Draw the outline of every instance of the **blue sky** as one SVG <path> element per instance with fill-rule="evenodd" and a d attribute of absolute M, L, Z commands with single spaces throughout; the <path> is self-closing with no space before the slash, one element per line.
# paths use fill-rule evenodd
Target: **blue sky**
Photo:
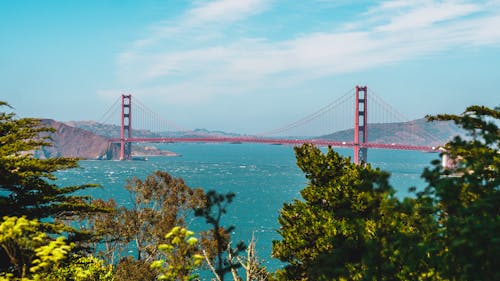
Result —
<path fill-rule="evenodd" d="M 500 1 L 443 1 L 421 0 L 410 1 L 284 0 L 194 0 L 190 1 L 160 0 L 133 1 L 125 0 L 48 1 L 0 0 L 0 99 L 9 102 L 20 116 L 45 117 L 63 121 L 78 120 L 98 120 L 122 93 L 131 93 L 159 115 L 184 127 L 256 133 L 273 129 L 294 121 L 318 109 L 339 97 L 358 84 L 367 86 L 410 119 L 443 112 L 458 113 L 471 104 L 500 105 Z"/>

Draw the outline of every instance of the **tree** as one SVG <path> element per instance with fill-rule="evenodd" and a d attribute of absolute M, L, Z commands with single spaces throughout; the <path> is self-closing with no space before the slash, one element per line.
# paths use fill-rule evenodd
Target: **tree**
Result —
<path fill-rule="evenodd" d="M 74 243 L 67 243 L 67 239 L 59 233 L 57 237 L 45 233 L 46 225 L 35 219 L 30 220 L 25 217 L 4 217 L 0 225 L 0 247 L 4 249 L 10 260 L 11 268 L 4 272 L 0 272 L 0 280 L 11 280 L 34 281 L 42 280 L 61 281 L 71 280 L 80 281 L 90 281 L 92 280 L 109 281 L 113 280 L 113 275 L 112 266 L 105 266 L 104 261 L 90 256 L 70 255 L 70 252 L 75 245 Z M 65 229 L 61 226 L 59 232 Z M 49 225 L 53 229 L 55 225 Z"/>
<path fill-rule="evenodd" d="M 63 235 L 56 238 L 52 238 L 43 231 L 44 227 L 42 223 L 35 219 L 30 220 L 25 217 L 7 217 L 6 215 L 0 225 L 0 246 L 5 252 L 9 258 L 10 268 L 2 275 L 11 279 L 32 277 L 35 279 L 39 279 L 52 269 L 57 267 L 67 256 L 74 244 L 67 244 Z"/>
<path fill-rule="evenodd" d="M 121 255 L 127 248 L 130 240 L 127 236 L 127 231 L 125 227 L 126 223 L 122 214 L 126 211 L 125 207 L 118 207 L 113 199 L 106 201 L 102 199 L 96 199 L 91 202 L 96 207 L 107 211 L 90 214 L 84 214 L 78 217 L 80 223 L 79 228 L 84 229 L 93 235 L 87 243 L 89 248 L 94 250 L 96 255 L 106 261 L 107 264 L 116 264 Z"/>
<path fill-rule="evenodd" d="M 124 188 L 129 192 L 130 200 L 123 206 L 118 207 L 114 201 L 93 200 L 94 204 L 101 208 L 110 210 L 109 212 L 89 215 L 81 218 L 83 227 L 96 235 L 96 239 L 93 245 L 97 252 L 96 254 L 111 264 L 116 264 L 115 280 L 155 280 L 156 274 L 150 270 L 150 263 L 157 259 L 160 253 L 157 245 L 169 242 L 164 233 L 169 233 L 174 227 L 186 227 L 186 218 L 193 213 L 193 208 L 199 207 L 204 204 L 204 193 L 202 189 L 193 189 L 187 186 L 181 178 L 175 178 L 166 172 L 156 171 L 143 180 L 135 178 L 129 180 Z M 132 242 L 137 253 L 133 256 L 125 256 Z"/>
<path fill-rule="evenodd" d="M 262 281 L 273 280 L 271 275 L 263 265 L 263 261 L 257 257 L 256 252 L 256 241 L 254 236 L 252 234 L 252 238 L 250 241 L 246 250 L 248 256 L 240 258 L 236 256 L 236 258 L 241 265 L 245 271 L 246 277 L 246 281 Z"/>
<path fill-rule="evenodd" d="M 69 260 L 57 267 L 51 269 L 49 273 L 40 276 L 40 280 L 61 281 L 66 281 L 70 280 L 75 281 L 114 281 L 113 270 L 113 265 L 105 265 L 105 261 L 92 256 L 84 256 L 74 255 L 69 257 Z"/>
<path fill-rule="evenodd" d="M 202 233 L 202 244 L 203 252 L 206 258 L 208 265 L 214 274 L 217 280 L 223 281 L 227 273 L 231 272 L 235 281 L 240 279 L 236 271 L 242 265 L 235 260 L 239 253 L 245 249 L 244 242 L 239 242 L 234 249 L 231 245 L 230 233 L 234 230 L 235 226 L 230 226 L 226 228 L 221 225 L 222 215 L 227 213 L 227 207 L 232 201 L 235 195 L 234 193 L 220 194 L 212 190 L 205 195 L 205 203 L 201 207 L 195 208 L 195 216 L 201 217 L 205 218 L 206 223 L 212 226 L 212 230 Z M 215 267 L 213 264 L 215 261 Z"/>
<path fill-rule="evenodd" d="M 199 189 L 192 189 L 187 186 L 182 179 L 173 177 L 166 172 L 156 171 L 143 181 L 137 178 L 130 180 L 125 187 L 129 192 L 131 196 L 132 208 L 128 209 L 121 209 L 120 215 L 124 218 L 119 221 L 124 221 L 125 237 L 136 244 L 138 260 L 144 259 L 151 261 L 157 256 L 158 252 L 157 244 L 165 242 L 164 233 L 167 233 L 176 226 L 185 226 L 186 223 L 185 218 L 192 209 L 201 205 L 203 197 L 203 190 Z"/>
<path fill-rule="evenodd" d="M 439 120 L 452 120 L 467 132 L 467 137 L 458 136 L 445 145 L 445 154 L 456 164 L 452 167 L 444 167 L 437 161 L 433 162 L 433 167 L 425 169 L 422 175 L 428 184 L 424 192 L 419 194 L 419 198 L 433 201 L 440 228 L 434 239 L 439 242 L 439 250 L 436 254 L 437 265 L 441 270 L 441 274 L 446 278 L 452 280 L 500 280 L 500 260 L 497 255 L 500 251 L 500 240 L 497 235 L 500 231 L 500 172 L 500 130 L 498 126 L 500 119 L 500 108 L 493 109 L 482 106 L 470 106 L 460 115 L 440 115 L 427 117 L 430 121 Z"/>
<path fill-rule="evenodd" d="M 84 185 L 65 187 L 58 187 L 54 182 L 56 178 L 53 172 L 77 167 L 77 159 L 60 157 L 48 159 L 38 159 L 33 157 L 33 151 L 43 146 L 50 146 L 49 138 L 41 136 L 54 130 L 41 126 L 40 120 L 31 118 L 16 119 L 14 113 L 0 112 L 0 190 L 5 191 L 0 194 L 0 216 L 26 216 L 30 218 L 58 218 L 84 211 L 93 211 L 92 206 L 88 204 L 88 197 L 71 195 L 75 191 L 95 186 L 95 185 Z M 0 102 L 0 106 L 9 106 L 4 102 Z"/>
<path fill-rule="evenodd" d="M 72 194 L 76 191 L 95 186 L 88 184 L 75 186 L 61 187 L 57 186 L 54 172 L 77 167 L 77 159 L 60 157 L 48 159 L 38 159 L 33 156 L 33 152 L 43 146 L 51 145 L 47 134 L 54 130 L 41 126 L 40 119 L 26 118 L 17 119 L 14 113 L 0 112 L 0 216 L 20 217 L 24 216 L 28 219 L 41 219 L 57 221 L 87 212 L 93 212 L 102 211 L 89 204 L 88 196 L 79 196 Z M 65 230 L 71 233 L 70 240 L 83 239 L 82 233 L 69 226 Z M 8 261 L 1 260 L 5 255 L 5 251 L 0 250 L 0 270 L 4 270 L 13 264 Z M 11 108 L 8 104 L 0 101 L 0 106 Z M 50 232 L 50 227 L 45 230 Z"/>
<path fill-rule="evenodd" d="M 325 155 L 316 147 L 308 144 L 295 148 L 297 164 L 303 171 L 309 183 L 301 192 L 303 200 L 296 200 L 283 206 L 279 217 L 281 241 L 273 241 L 273 256 L 289 264 L 277 273 L 277 278 L 283 280 L 399 280 L 418 279 L 422 276 L 431 276 L 432 270 L 425 263 L 425 251 L 413 246 L 427 239 L 424 234 L 433 229 L 434 225 L 432 218 L 426 208 L 419 207 L 419 202 L 408 200 L 402 203 L 393 196 L 394 191 L 388 182 L 388 173 L 372 168 L 368 164 L 358 165 L 351 163 L 350 158 L 341 157 L 329 147 Z M 408 265 L 404 264 L 409 261 L 408 257 L 419 258 Z M 405 242 L 414 243 L 409 245 Z"/>
<path fill-rule="evenodd" d="M 137 178 L 131 179 L 125 187 L 130 193 L 133 205 L 131 209 L 122 210 L 123 222 L 125 223 L 124 227 L 128 230 L 127 237 L 136 244 L 138 261 L 145 258 L 150 261 L 155 258 L 158 253 L 157 245 L 164 242 L 164 233 L 167 233 L 176 226 L 185 226 L 185 221 L 186 217 L 191 210 L 203 204 L 203 191 L 200 189 L 190 189 L 181 178 L 175 178 L 166 172 L 156 171 L 143 181 Z"/>
<path fill-rule="evenodd" d="M 115 273 L 114 274 L 114 280 L 119 281 L 127 281 L 131 280 L 138 281 L 153 281 L 157 280 L 157 272 L 150 269 L 150 263 L 143 260 L 137 260 L 131 256 L 128 256 L 121 259 L 119 263 L 117 264 Z"/>

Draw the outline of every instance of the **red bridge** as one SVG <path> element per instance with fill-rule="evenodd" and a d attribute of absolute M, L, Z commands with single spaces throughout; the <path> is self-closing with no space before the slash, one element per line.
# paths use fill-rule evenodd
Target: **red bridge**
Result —
<path fill-rule="evenodd" d="M 356 86 L 346 94 L 319 110 L 297 121 L 280 128 L 260 134 L 249 136 L 237 136 L 217 135 L 179 129 L 175 130 L 178 136 L 164 137 L 134 137 L 132 128 L 132 95 L 121 95 L 121 129 L 119 138 L 113 138 L 109 141 L 120 144 L 120 160 L 131 159 L 131 143 L 148 142 L 162 143 L 189 142 L 218 143 L 222 142 L 235 143 L 254 143 L 300 145 L 306 143 L 322 146 L 354 148 L 354 163 L 367 162 L 367 148 L 407 150 L 416 150 L 428 152 L 435 152 L 440 145 L 447 141 L 437 139 L 423 128 L 425 123 L 420 120 L 409 121 L 393 108 L 374 93 L 370 91 L 370 99 L 367 87 Z M 157 123 L 157 127 L 172 131 L 172 124 L 162 119 L 138 100 L 134 104 L 134 108 L 138 108 L 135 118 L 142 115 Z M 370 134 L 377 135 L 372 141 L 368 141 L 368 130 L 370 126 Z M 367 122 L 370 115 L 371 123 Z"/>

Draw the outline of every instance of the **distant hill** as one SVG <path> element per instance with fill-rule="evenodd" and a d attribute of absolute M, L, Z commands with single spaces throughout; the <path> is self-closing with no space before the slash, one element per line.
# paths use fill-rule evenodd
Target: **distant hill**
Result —
<path fill-rule="evenodd" d="M 192 131 L 188 131 L 184 132 L 180 131 L 157 132 L 153 132 L 149 130 L 141 130 L 133 129 L 131 134 L 135 137 L 147 138 L 164 137 L 188 137 L 211 136 L 239 136 L 239 134 L 233 133 L 229 133 L 222 131 L 212 131 L 205 129 L 196 129 Z M 70 121 L 66 123 L 67 125 L 87 130 L 92 132 L 95 134 L 109 138 L 120 138 L 120 126 L 116 125 L 112 125 L 99 123 L 94 121 Z"/>
<path fill-rule="evenodd" d="M 86 159 L 97 159 L 106 158 L 109 146 L 108 138 L 97 135 L 89 131 L 79 128 L 73 127 L 63 123 L 50 119 L 42 119 L 42 123 L 44 126 L 53 128 L 57 131 L 49 134 L 52 141 L 53 145 L 49 147 L 43 147 L 40 151 L 35 152 L 35 156 L 40 158 L 65 157 L 74 157 Z"/>
<path fill-rule="evenodd" d="M 406 139 L 411 139 L 413 145 L 432 146 L 442 145 L 457 135 L 463 135 L 463 131 L 451 121 L 443 122 L 428 122 L 423 118 L 407 122 L 395 123 L 382 123 L 368 124 L 368 141 L 376 143 L 405 143 Z M 353 141 L 354 135 L 354 129 L 349 129 L 318 137 L 321 138 L 340 141 Z M 415 132 L 415 136 L 409 136 L 408 132 L 412 131 L 412 127 Z"/>
<path fill-rule="evenodd" d="M 110 136 L 106 136 L 105 132 L 108 125 L 105 125 L 94 122 L 83 122 L 88 124 L 89 128 L 98 128 L 103 135 L 97 134 L 89 130 L 73 126 L 69 124 L 60 122 L 50 119 L 42 119 L 41 121 L 43 126 L 54 128 L 56 132 L 48 134 L 52 141 L 53 146 L 43 147 L 39 150 L 34 152 L 34 156 L 40 158 L 67 157 L 72 157 L 84 159 L 118 159 L 119 155 L 119 144 L 109 144 Z M 175 156 L 178 154 L 168 151 L 162 151 L 153 146 L 146 146 L 132 145 L 132 156 Z M 111 131 L 111 136 L 115 132 Z"/>
<path fill-rule="evenodd" d="M 108 139 L 120 137 L 120 126 L 103 124 L 92 121 L 72 121 L 64 124 L 51 120 L 46 124 L 57 129 L 57 133 L 53 137 L 55 145 L 53 148 L 43 148 L 42 157 L 61 156 L 79 157 L 87 159 L 117 159 L 118 145 L 108 147 Z M 464 134 L 453 122 L 428 122 L 424 119 L 418 119 L 413 121 L 397 123 L 381 123 L 369 124 L 368 138 L 370 142 L 379 143 L 406 143 L 410 136 L 406 132 L 415 131 L 415 136 L 411 136 L 411 144 L 415 145 L 432 146 L 442 145 L 455 136 Z M 161 132 L 157 133 L 146 130 L 133 130 L 133 137 L 188 137 L 211 136 L 239 136 L 238 134 L 219 131 L 212 131 L 204 129 L 197 129 L 190 132 Z M 317 138 L 349 142 L 353 141 L 353 128 L 318 137 Z M 148 147 L 135 145 L 133 149 L 133 155 L 170 155 L 169 152 L 161 152 L 153 146 Z"/>
<path fill-rule="evenodd" d="M 120 138 L 120 126 L 116 125 L 104 124 L 93 121 L 70 121 L 65 123 L 66 124 L 73 127 L 83 129 L 91 132 L 98 135 L 108 138 Z M 133 129 L 132 132 L 133 136 L 138 137 L 151 138 L 155 137 L 159 137 L 160 135 L 152 132 L 148 130 L 139 130 Z"/>

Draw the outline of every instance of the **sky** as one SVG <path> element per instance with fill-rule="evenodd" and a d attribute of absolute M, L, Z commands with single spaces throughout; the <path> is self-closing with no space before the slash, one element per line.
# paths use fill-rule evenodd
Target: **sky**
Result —
<path fill-rule="evenodd" d="M 366 86 L 411 120 L 436 113 L 461 113 L 467 106 L 475 104 L 491 106 L 500 106 L 500 0 L 475 1 L 393 0 L 384 1 L 344 0 L 118 0 L 0 0 L 0 98 L 13 106 L 18 116 L 48 118 L 64 121 L 79 120 L 99 120 L 122 94 L 129 94 L 163 118 L 183 128 L 202 128 L 244 133 L 258 133 L 281 127 L 313 112 L 340 97 L 357 85 Z"/>

